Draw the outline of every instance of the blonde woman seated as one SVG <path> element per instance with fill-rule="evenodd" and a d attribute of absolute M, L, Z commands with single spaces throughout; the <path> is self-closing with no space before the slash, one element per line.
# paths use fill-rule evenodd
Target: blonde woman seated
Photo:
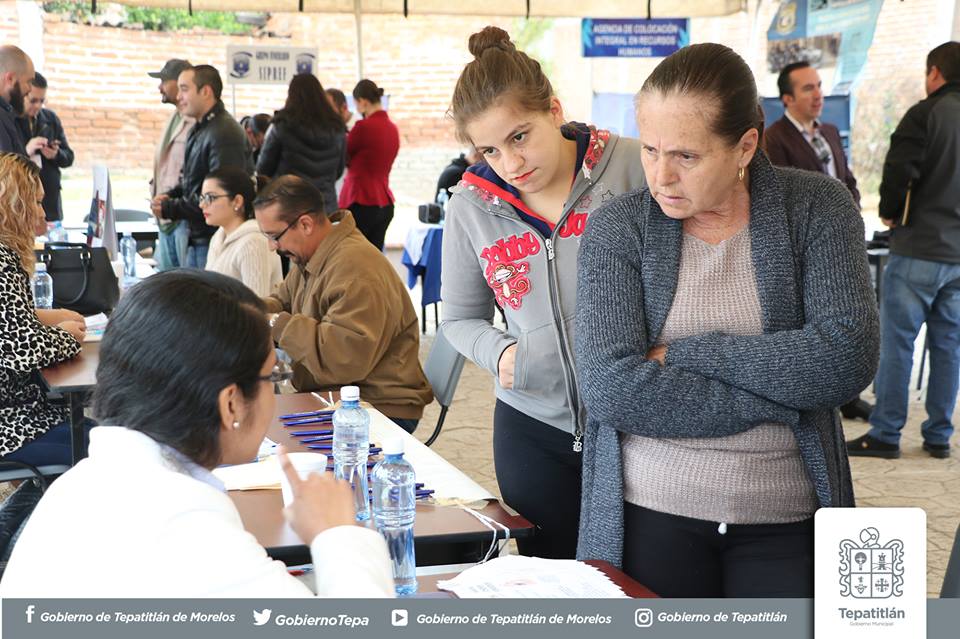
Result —
<path fill-rule="evenodd" d="M 253 181 L 244 171 L 235 167 L 223 167 L 208 174 L 201 187 L 200 204 L 206 223 L 220 228 L 211 238 L 205 270 L 218 272 L 238 279 L 260 297 L 267 297 L 282 279 L 280 257 L 269 248 L 267 240 L 261 233 L 255 220 L 252 204 L 256 194 Z"/>
<path fill-rule="evenodd" d="M 275 410 L 276 355 L 259 298 L 235 280 L 216 273 L 177 270 L 155 275 L 128 291 L 113 314 L 101 345 L 93 409 L 104 425 L 90 430 L 89 456 L 53 483 L 38 505 L 15 546 L 0 586 L 1 597 L 263 597 L 286 598 L 312 596 L 309 588 L 288 574 L 284 564 L 270 559 L 252 535 L 244 530 L 239 513 L 210 470 L 219 465 L 245 462 L 255 457 Z M 349 486 L 326 473 L 302 480 L 288 470 L 296 498 L 285 514 L 295 532 L 311 547 L 318 595 L 342 597 L 393 597 L 392 572 L 385 542 L 376 531 L 356 526 Z M 166 344 L 158 358 L 157 344 Z"/>

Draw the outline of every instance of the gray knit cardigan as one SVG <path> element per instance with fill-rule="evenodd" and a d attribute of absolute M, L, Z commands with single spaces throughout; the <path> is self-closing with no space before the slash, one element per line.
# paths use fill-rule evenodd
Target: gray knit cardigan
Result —
<path fill-rule="evenodd" d="M 623 549 L 623 483 L 619 432 L 651 437 L 719 437 L 739 433 L 765 421 L 790 425 L 821 506 L 854 506 L 854 498 L 842 428 L 835 408 L 858 394 L 874 377 L 879 353 L 879 320 L 865 252 L 863 222 L 844 184 L 817 173 L 774 167 L 759 150 L 750 167 L 750 223 L 751 251 L 762 312 L 763 334 L 752 336 L 707 333 L 670 343 L 664 367 L 643 358 L 662 330 L 676 290 L 682 235 L 681 222 L 666 217 L 647 189 L 626 193 L 591 215 L 579 254 L 576 366 L 589 418 L 584 440 L 583 487 L 578 559 L 603 559 L 620 567 Z"/>

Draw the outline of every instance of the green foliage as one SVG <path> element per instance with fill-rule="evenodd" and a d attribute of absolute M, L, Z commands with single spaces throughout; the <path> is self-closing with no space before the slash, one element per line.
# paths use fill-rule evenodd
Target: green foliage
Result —
<path fill-rule="evenodd" d="M 529 19 L 516 19 L 510 31 L 511 39 L 517 48 L 539 61 L 544 72 L 549 78 L 552 74 L 553 66 L 553 60 L 545 56 L 541 49 L 543 38 L 553 26 L 554 20 L 547 18 L 531 18 Z"/>
<path fill-rule="evenodd" d="M 234 14 L 229 12 L 199 11 L 192 14 L 184 10 L 131 7 L 124 6 L 125 23 L 142 25 L 143 29 L 155 31 L 179 31 L 199 28 L 218 31 L 225 34 L 245 34 L 250 32 L 253 27 L 238 22 Z M 94 16 L 90 2 L 71 0 L 51 0 L 42 4 L 45 12 L 59 14 L 74 22 L 89 23 Z M 102 4 L 97 9 L 97 14 L 102 12 Z"/>
<path fill-rule="evenodd" d="M 178 10 L 132 7 L 126 7 L 128 22 L 142 24 L 145 30 L 170 31 L 190 30 L 196 27 L 219 31 L 226 34 L 245 34 L 251 30 L 251 26 L 239 23 L 233 13 L 209 11 L 202 11 L 194 12 L 192 16 L 186 11 Z"/>

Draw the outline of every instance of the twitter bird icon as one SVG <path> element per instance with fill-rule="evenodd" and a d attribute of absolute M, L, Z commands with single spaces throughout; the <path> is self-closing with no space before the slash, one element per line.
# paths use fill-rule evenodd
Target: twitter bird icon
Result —
<path fill-rule="evenodd" d="M 271 609 L 265 609 L 259 612 L 255 610 L 253 611 L 254 623 L 255 626 L 262 626 L 268 623 L 271 617 L 272 611 Z"/>

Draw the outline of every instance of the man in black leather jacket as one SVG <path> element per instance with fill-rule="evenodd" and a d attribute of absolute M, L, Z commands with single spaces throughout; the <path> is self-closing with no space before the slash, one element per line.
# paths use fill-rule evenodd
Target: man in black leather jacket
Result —
<path fill-rule="evenodd" d="M 43 208 L 48 222 L 63 220 L 61 189 L 61 169 L 70 167 L 74 161 L 74 153 L 68 143 L 62 123 L 56 113 L 43 107 L 46 100 L 47 79 L 38 72 L 35 76 L 31 90 L 26 99 L 24 116 L 16 120 L 24 140 L 32 140 L 38 137 L 44 138 L 48 142 L 38 149 L 38 154 L 32 157 L 39 157 L 41 162 L 41 171 L 40 175 L 44 190 Z"/>
<path fill-rule="evenodd" d="M 179 185 L 167 193 L 156 196 L 151 208 L 157 217 L 173 220 L 186 220 L 191 228 L 186 267 L 204 268 L 210 238 L 216 229 L 206 224 L 199 203 L 202 181 L 211 172 L 224 166 L 237 166 L 253 176 L 253 165 L 246 142 L 246 136 L 241 126 L 225 109 L 221 96 L 223 86 L 218 71 L 210 65 L 200 65 L 184 70 L 179 77 L 179 105 L 185 115 L 195 118 L 196 122 L 187 139 L 184 163 Z"/>
<path fill-rule="evenodd" d="M 848 442 L 848 455 L 899 458 L 901 432 L 908 416 L 908 393 L 916 339 L 922 325 L 926 323 L 930 357 L 930 370 L 925 405 L 928 417 L 921 425 L 924 451 L 935 458 L 947 458 L 951 455 L 950 439 L 954 431 L 953 417 L 960 380 L 960 158 L 956 152 L 960 145 L 960 42 L 952 41 L 934 48 L 927 57 L 925 86 L 928 97 L 909 109 L 892 135 L 880 186 L 879 216 L 885 225 L 892 228 L 889 259 L 883 273 L 882 297 L 880 301 L 881 353 L 875 384 L 877 400 L 867 434 Z"/>

